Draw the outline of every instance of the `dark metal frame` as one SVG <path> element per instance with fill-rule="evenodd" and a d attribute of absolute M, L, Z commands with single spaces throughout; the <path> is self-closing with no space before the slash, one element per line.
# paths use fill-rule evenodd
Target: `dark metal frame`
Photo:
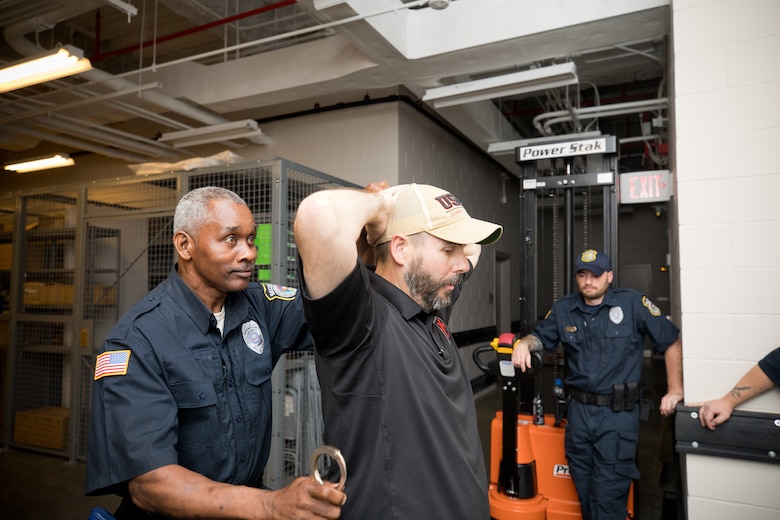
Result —
<path fill-rule="evenodd" d="M 710 430 L 700 425 L 699 407 L 678 406 L 675 415 L 676 452 L 680 453 L 716 456 L 780 464 L 780 414 L 765 413 L 734 410 L 729 419 L 714 430 Z"/>

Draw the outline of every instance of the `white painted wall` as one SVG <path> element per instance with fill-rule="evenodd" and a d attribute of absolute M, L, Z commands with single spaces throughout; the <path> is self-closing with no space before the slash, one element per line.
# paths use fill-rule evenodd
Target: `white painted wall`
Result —
<path fill-rule="evenodd" d="M 688 403 L 719 397 L 727 392 L 756 361 L 780 343 L 780 239 L 780 204 L 776 203 L 780 187 L 780 162 L 776 158 L 780 134 L 780 3 L 775 0 L 673 0 L 672 5 L 673 49 L 674 146 L 675 204 L 678 233 L 673 237 L 675 288 L 681 314 L 684 351 L 685 395 Z M 780 466 L 705 456 L 686 457 L 687 510 L 689 520 L 780 519 Z M 780 412 L 780 390 L 776 389 L 743 405 L 743 409 Z"/>
<path fill-rule="evenodd" d="M 399 159 L 399 127 L 397 102 L 345 109 L 308 116 L 294 118 L 262 124 L 263 132 L 271 136 L 273 143 L 267 147 L 257 147 L 262 159 L 285 158 L 336 177 L 364 186 L 371 182 L 385 180 L 392 184 L 398 183 Z"/>

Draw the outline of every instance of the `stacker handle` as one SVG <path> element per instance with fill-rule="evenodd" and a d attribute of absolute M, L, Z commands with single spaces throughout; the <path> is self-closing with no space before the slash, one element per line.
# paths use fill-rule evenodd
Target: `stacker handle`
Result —
<path fill-rule="evenodd" d="M 501 375 L 499 368 L 499 362 L 511 362 L 511 352 L 516 342 L 503 341 L 499 344 L 499 338 L 495 338 L 491 344 L 478 347 L 472 352 L 472 358 L 477 367 L 485 373 L 489 375 L 493 375 L 497 376 Z M 521 378 L 531 377 L 536 375 L 543 369 L 543 360 L 541 352 L 531 352 L 532 364 L 530 369 L 525 372 L 516 372 L 516 375 Z M 496 354 L 495 358 L 486 363 L 482 356 L 487 352 L 492 352 Z M 508 339 L 503 334 L 502 339 Z"/>

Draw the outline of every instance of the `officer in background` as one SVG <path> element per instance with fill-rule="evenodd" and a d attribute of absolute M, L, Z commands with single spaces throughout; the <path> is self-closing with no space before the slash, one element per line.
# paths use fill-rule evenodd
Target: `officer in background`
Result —
<path fill-rule="evenodd" d="M 656 352 L 664 354 L 667 376 L 667 392 L 661 400 L 660 411 L 665 416 L 671 415 L 683 397 L 682 362 L 682 345 L 678 329 L 647 297 L 632 289 L 614 289 L 610 287 L 613 277 L 609 256 L 591 249 L 583 252 L 576 260 L 576 277 L 579 293 L 565 296 L 555 303 L 545 319 L 539 323 L 532 333 L 522 338 L 515 347 L 512 356 L 513 364 L 523 371 L 531 367 L 531 352 L 544 350 L 552 351 L 559 343 L 563 344 L 568 374 L 565 381 L 570 396 L 565 437 L 565 450 L 581 506 L 583 520 L 625 520 L 631 481 L 640 477 L 635 458 L 637 446 L 640 412 L 638 404 L 645 337 L 650 339 Z"/>

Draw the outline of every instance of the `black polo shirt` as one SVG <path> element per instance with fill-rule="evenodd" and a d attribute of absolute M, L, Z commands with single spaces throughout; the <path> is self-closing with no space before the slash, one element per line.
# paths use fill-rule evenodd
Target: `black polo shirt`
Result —
<path fill-rule="evenodd" d="M 489 518 L 485 465 L 477 427 L 473 393 L 455 343 L 447 328 L 450 308 L 429 315 L 403 292 L 358 262 L 352 273 L 330 294 L 318 300 L 304 299 L 304 306 L 314 340 L 318 374 L 322 390 L 326 442 L 340 449 L 345 456 L 348 476 L 345 489 L 348 499 L 342 510 L 343 520 L 421 519 L 436 518 L 479 520 Z M 453 302 L 462 290 L 459 284 L 453 296 Z"/>
<path fill-rule="evenodd" d="M 776 386 L 780 386 L 780 346 L 772 351 L 759 361 L 758 365 L 767 376 Z"/>

